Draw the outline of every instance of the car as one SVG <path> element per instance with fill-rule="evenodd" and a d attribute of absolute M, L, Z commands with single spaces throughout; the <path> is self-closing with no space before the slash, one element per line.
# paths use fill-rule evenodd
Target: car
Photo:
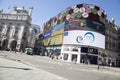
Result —
<path fill-rule="evenodd" d="M 25 48 L 25 54 L 32 55 L 33 51 L 33 49 L 31 48 Z"/>

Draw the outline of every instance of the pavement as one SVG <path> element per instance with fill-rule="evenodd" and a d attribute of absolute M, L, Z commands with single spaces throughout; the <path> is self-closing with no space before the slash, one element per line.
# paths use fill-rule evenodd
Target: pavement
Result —
<path fill-rule="evenodd" d="M 66 79 L 51 73 L 37 68 L 29 65 L 23 64 L 25 63 L 20 63 L 20 61 L 18 60 L 13 60 L 7 59 L 2 56 L 0 56 L 0 80 L 68 80 Z"/>
<path fill-rule="evenodd" d="M 13 70 L 17 70 L 17 71 L 14 71 L 13 75 L 17 76 L 16 75 L 16 73 L 18 71 L 17 75 L 18 73 L 18 76 L 16 77 L 27 75 L 24 78 L 26 79 L 17 79 L 18 80 L 68 80 L 66 79 L 71 80 L 103 80 L 105 77 L 105 80 L 120 80 L 120 68 L 110 67 L 106 67 L 101 66 L 99 72 L 97 69 L 97 65 L 91 65 L 81 64 L 77 64 L 65 62 L 55 59 L 53 59 L 53 60 L 47 57 L 43 56 L 44 57 L 33 55 L 27 55 L 23 53 L 17 52 L 17 53 L 4 51 L 0 52 L 0 59 L 4 59 L 3 60 L 0 60 L 0 65 L 2 64 L 1 68 L 0 66 L 0 78 L 4 78 L 0 80 L 15 80 L 15 79 L 3 79 L 8 76 L 7 75 L 4 77 L 5 72 L 8 70 L 5 69 L 12 69 L 12 70 L 7 72 L 12 72 Z M 43 76 L 41 77 L 40 75 L 44 75 L 45 72 L 45 79 L 44 78 Z M 4 63 L 5 60 L 7 62 L 8 60 L 8 63 Z M 23 71 L 22 75 L 19 73 Z M 12 66 L 11 62 L 12 63 L 15 62 Z M 1 73 L 2 69 L 3 71 L 3 73 Z M 32 77 L 33 79 L 29 78 Z M 17 65 L 14 64 L 17 63 Z M 31 75 L 33 74 L 34 76 Z M 21 68 L 20 66 L 21 64 Z M 14 76 L 12 77 L 14 78 Z M 4 67 L 6 68 L 3 68 Z M 11 68 L 8 68 L 9 67 Z M 31 74 L 28 74 L 29 73 Z M 86 76 L 88 77 L 85 77 Z M 28 78 L 25 78 L 26 77 Z M 1 62 L 2 61 L 2 63 Z"/>

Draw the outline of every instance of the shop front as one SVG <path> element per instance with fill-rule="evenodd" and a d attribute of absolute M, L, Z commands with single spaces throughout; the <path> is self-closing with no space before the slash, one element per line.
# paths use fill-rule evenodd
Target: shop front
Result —
<path fill-rule="evenodd" d="M 90 31 L 74 30 L 70 30 L 72 31 L 68 31 L 64 32 L 63 44 L 61 50 L 61 56 L 63 61 L 72 62 L 76 61 L 78 63 L 94 64 L 97 64 L 98 62 L 98 53 L 99 53 L 98 49 L 100 48 L 104 50 L 105 46 L 105 36 L 99 33 Z M 103 42 L 100 42 L 101 41 Z"/>

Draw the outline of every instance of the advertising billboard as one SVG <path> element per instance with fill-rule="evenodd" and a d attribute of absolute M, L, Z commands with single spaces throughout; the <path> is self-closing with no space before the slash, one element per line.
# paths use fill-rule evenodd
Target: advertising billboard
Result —
<path fill-rule="evenodd" d="M 72 19 L 68 21 L 67 20 L 64 28 L 64 31 L 71 30 L 79 30 L 77 29 L 82 30 L 86 30 L 86 20 L 84 19 Z"/>
<path fill-rule="evenodd" d="M 91 31 L 87 31 L 77 30 L 72 30 L 70 31 L 65 31 L 64 33 L 63 44 L 68 44 L 79 45 L 92 46 L 105 49 L 105 36 L 99 33 Z"/>
<path fill-rule="evenodd" d="M 50 45 L 58 45 L 62 44 L 63 40 L 63 34 L 58 35 L 53 37 L 51 37 L 51 40 Z"/>
<path fill-rule="evenodd" d="M 92 31 L 98 32 L 102 34 L 105 34 L 105 25 L 103 23 L 92 20 L 88 19 L 86 19 L 87 23 L 86 21 L 87 26 L 87 30 Z"/>
<path fill-rule="evenodd" d="M 65 22 L 63 22 L 53 27 L 53 32 L 61 30 L 65 30 L 64 29 Z"/>
<path fill-rule="evenodd" d="M 52 31 L 53 35 L 59 34 L 61 31 L 63 34 L 63 31 L 72 30 L 88 30 L 98 32 L 103 34 L 105 33 L 104 31 L 105 29 L 104 24 L 106 20 L 107 16 L 106 12 L 102 9 L 99 7 L 95 5 L 90 4 L 86 4 L 82 3 L 84 4 L 78 4 L 70 7 L 60 13 L 54 17 L 49 20 L 49 21 L 44 24 L 44 28 L 43 33 L 45 33 L 45 36 L 49 34 L 46 34 L 50 31 Z M 58 31 L 60 32 L 57 32 Z"/>
<path fill-rule="evenodd" d="M 95 5 L 89 4 L 79 4 L 72 6 L 68 8 L 67 9 L 60 13 L 56 16 L 55 17 L 54 19 L 53 17 L 53 22 L 54 26 L 62 22 L 69 21 L 67 20 L 74 19 L 89 19 L 104 23 L 105 23 L 106 18 L 107 16 L 105 11 L 99 7 Z"/>
<path fill-rule="evenodd" d="M 45 39 L 51 37 L 51 31 L 47 31 L 47 32 L 43 34 L 43 39 Z"/>
<path fill-rule="evenodd" d="M 103 34 L 105 34 L 105 25 L 103 23 L 92 20 L 88 19 L 72 19 L 68 21 L 66 21 L 64 29 L 64 31 L 73 30 L 80 30 L 93 31 Z"/>
<path fill-rule="evenodd" d="M 46 38 L 48 39 L 44 39 L 43 42 L 44 46 L 49 46 L 50 44 L 51 38 Z"/>
<path fill-rule="evenodd" d="M 53 27 L 52 34 L 52 36 L 59 35 L 59 34 L 63 34 L 64 32 L 64 30 L 65 22 L 63 22 Z"/>
<path fill-rule="evenodd" d="M 53 32 L 51 36 L 54 36 L 59 35 L 64 33 L 64 30 L 58 30 L 60 31 L 55 31 L 54 34 Z"/>

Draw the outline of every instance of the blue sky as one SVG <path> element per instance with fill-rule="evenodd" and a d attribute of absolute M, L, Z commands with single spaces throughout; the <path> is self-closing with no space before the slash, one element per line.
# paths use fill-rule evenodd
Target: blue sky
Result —
<path fill-rule="evenodd" d="M 14 6 L 20 7 L 24 6 L 26 10 L 27 9 L 28 10 L 30 6 L 33 6 L 34 7 L 32 17 L 32 23 L 35 24 L 39 24 L 37 25 L 42 26 L 43 24 L 44 23 L 50 19 L 51 18 L 55 16 L 62 11 L 71 6 L 76 4 L 85 3 L 92 4 L 96 5 L 100 7 L 104 10 L 105 10 L 107 14 L 107 18 L 109 19 L 113 18 L 115 19 L 115 23 L 120 26 L 120 0 L 0 0 L 0 10 L 3 9 L 4 9 L 4 12 L 10 12 Z M 8 9 L 9 8 L 11 9 Z"/>

